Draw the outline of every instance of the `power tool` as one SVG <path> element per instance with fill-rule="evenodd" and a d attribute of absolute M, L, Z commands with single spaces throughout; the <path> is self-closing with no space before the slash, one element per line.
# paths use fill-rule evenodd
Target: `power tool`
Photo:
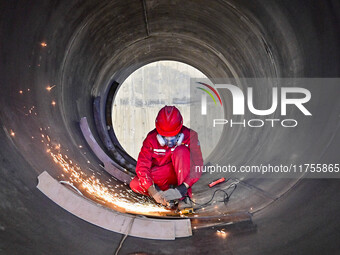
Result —
<path fill-rule="evenodd" d="M 182 214 L 193 214 L 194 213 L 194 209 L 192 208 L 185 208 L 179 211 L 181 215 Z"/>

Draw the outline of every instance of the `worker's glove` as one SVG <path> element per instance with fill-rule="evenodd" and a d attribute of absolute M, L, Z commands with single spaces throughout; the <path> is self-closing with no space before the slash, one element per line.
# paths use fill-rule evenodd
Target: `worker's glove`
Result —
<path fill-rule="evenodd" d="M 165 193 L 159 189 L 160 188 L 156 189 L 155 185 L 151 185 L 148 189 L 148 192 L 149 194 L 156 202 L 161 204 L 165 206 L 167 205 L 167 201 L 165 199 L 163 194 Z"/>
<path fill-rule="evenodd" d="M 185 196 L 187 192 L 187 188 L 184 183 L 173 189 L 169 189 L 163 192 L 163 195 L 166 201 L 174 200 L 179 199 Z"/>

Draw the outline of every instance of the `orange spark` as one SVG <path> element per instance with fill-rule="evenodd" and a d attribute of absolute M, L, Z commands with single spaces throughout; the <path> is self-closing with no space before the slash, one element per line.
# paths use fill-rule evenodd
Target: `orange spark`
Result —
<path fill-rule="evenodd" d="M 161 206 L 153 204 L 147 203 L 144 201 L 136 202 L 132 202 L 127 199 L 127 195 L 129 194 L 117 193 L 112 188 L 107 187 L 97 178 L 93 174 L 91 177 L 84 173 L 79 167 L 74 165 L 71 160 L 64 160 L 68 157 L 59 153 L 56 154 L 50 151 L 50 155 L 55 163 L 61 166 L 65 173 L 69 174 L 71 183 L 78 184 L 84 191 L 90 195 L 92 195 L 98 199 L 103 203 L 111 204 L 119 208 L 122 208 L 129 212 L 134 213 L 143 213 L 151 214 L 149 213 L 169 212 L 168 210 Z M 63 178 L 65 176 L 62 174 Z"/>
<path fill-rule="evenodd" d="M 46 89 L 47 91 L 51 91 L 56 85 L 52 85 L 54 86 L 47 86 Z"/>

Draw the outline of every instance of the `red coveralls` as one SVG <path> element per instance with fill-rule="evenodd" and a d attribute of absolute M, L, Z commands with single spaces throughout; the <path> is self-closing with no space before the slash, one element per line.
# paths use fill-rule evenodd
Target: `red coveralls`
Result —
<path fill-rule="evenodd" d="M 201 171 L 199 170 L 203 165 L 203 160 L 197 133 L 184 126 L 183 126 L 180 132 L 184 134 L 184 139 L 181 145 L 170 148 L 167 146 L 161 146 L 156 138 L 157 130 L 155 129 L 149 132 L 143 143 L 141 150 L 138 157 L 136 169 L 137 176 L 131 181 L 130 186 L 133 191 L 145 195 L 149 195 L 147 190 L 154 182 L 162 191 L 169 189 L 169 185 L 173 185 L 177 186 L 185 182 L 191 187 L 188 190 L 188 196 L 192 196 L 191 186 L 198 181 L 201 175 Z"/>

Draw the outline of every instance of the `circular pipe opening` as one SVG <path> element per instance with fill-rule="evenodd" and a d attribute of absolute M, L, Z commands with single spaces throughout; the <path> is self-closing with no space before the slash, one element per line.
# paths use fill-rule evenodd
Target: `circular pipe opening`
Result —
<path fill-rule="evenodd" d="M 199 70 L 187 64 L 177 61 L 162 60 L 150 63 L 136 70 L 119 86 L 114 97 L 112 105 L 112 120 L 114 132 L 120 144 L 130 156 L 137 160 L 138 155 L 143 141 L 148 133 L 155 128 L 155 119 L 159 110 L 165 105 L 174 105 L 180 110 L 184 121 L 184 125 L 190 128 L 191 117 L 190 114 L 191 100 L 189 87 L 196 84 L 191 84 L 191 79 L 196 78 L 208 79 L 207 77 Z M 205 159 L 210 154 L 214 146 L 212 143 L 218 143 L 203 136 L 199 138 L 202 145 L 202 153 Z"/>

